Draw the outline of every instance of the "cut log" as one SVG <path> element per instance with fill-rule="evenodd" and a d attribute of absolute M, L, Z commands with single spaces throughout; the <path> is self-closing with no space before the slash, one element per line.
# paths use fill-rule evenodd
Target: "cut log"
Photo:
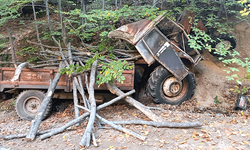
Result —
<path fill-rule="evenodd" d="M 130 97 L 126 97 L 125 100 L 127 102 L 135 107 L 141 111 L 152 120 L 158 122 L 163 122 L 163 119 L 160 117 L 159 117 L 156 115 L 149 109 L 144 105 L 134 99 Z M 112 84 L 105 83 L 110 92 L 119 96 L 124 94 L 123 92 L 114 85 Z"/>
<path fill-rule="evenodd" d="M 28 66 L 28 64 L 29 63 L 25 62 L 23 63 L 22 63 L 19 65 L 18 66 L 15 71 L 14 77 L 10 80 L 13 82 L 19 78 L 21 71 L 24 67 Z"/>
<path fill-rule="evenodd" d="M 37 131 L 43 118 L 44 114 L 49 103 L 50 102 L 56 87 L 59 80 L 61 76 L 61 74 L 59 73 L 57 73 L 48 89 L 46 96 L 43 100 L 40 107 L 38 112 L 37 113 L 37 114 L 34 119 L 33 121 L 32 119 L 31 127 L 28 134 L 27 133 L 26 139 L 30 141 L 34 140 L 37 133 Z M 59 68 L 59 70 L 63 68 L 65 63 L 61 62 Z"/>
<path fill-rule="evenodd" d="M 69 122 L 63 126 L 55 129 L 50 132 L 45 134 L 41 136 L 41 139 L 43 139 L 47 138 L 51 136 L 62 132 L 69 127 L 82 121 L 83 121 L 83 119 L 89 115 L 89 112 L 87 112 L 85 113 L 79 117 Z M 119 96 L 115 98 L 110 101 L 98 106 L 97 109 L 98 110 L 99 110 L 108 106 L 122 99 L 127 96 L 132 94 L 135 93 L 135 90 L 133 90 L 128 92 L 123 95 Z"/>

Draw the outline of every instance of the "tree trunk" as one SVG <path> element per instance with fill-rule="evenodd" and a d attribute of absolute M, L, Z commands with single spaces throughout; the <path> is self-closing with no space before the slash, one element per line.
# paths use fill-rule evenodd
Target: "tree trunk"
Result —
<path fill-rule="evenodd" d="M 67 45 L 67 37 L 66 32 L 65 25 L 63 21 L 63 17 L 61 11 L 61 0 L 58 0 L 58 4 L 59 16 L 62 30 L 62 36 L 64 44 Z"/>
<path fill-rule="evenodd" d="M 9 40 L 11 45 L 12 53 L 12 60 L 14 63 L 14 67 L 17 68 L 17 62 L 15 52 L 15 48 L 14 43 L 12 37 L 11 29 L 9 28 L 8 27 L 9 36 Z"/>
<path fill-rule="evenodd" d="M 32 6 L 34 18 L 36 30 L 37 35 L 37 39 L 40 44 L 41 44 L 41 40 L 40 40 L 38 28 L 36 20 L 36 14 L 34 5 L 34 1 L 32 0 Z M 42 45 L 41 48 L 43 52 L 44 50 L 43 46 Z"/>
<path fill-rule="evenodd" d="M 106 10 L 105 9 L 105 0 L 102 0 L 102 11 Z"/>
<path fill-rule="evenodd" d="M 46 10 L 47 20 L 50 32 L 52 33 L 52 25 L 51 25 L 49 11 L 48 0 L 45 0 Z"/>

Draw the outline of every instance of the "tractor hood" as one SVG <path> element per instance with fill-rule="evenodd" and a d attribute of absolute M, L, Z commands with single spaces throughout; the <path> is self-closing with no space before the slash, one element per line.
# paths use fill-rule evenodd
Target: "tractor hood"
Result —
<path fill-rule="evenodd" d="M 128 41 L 130 44 L 135 45 L 143 36 L 146 32 L 154 26 L 165 17 L 162 15 L 159 16 L 153 20 L 144 19 L 136 22 L 124 25 L 115 30 L 111 31 L 108 35 L 109 39 L 110 38 L 122 39 Z"/>

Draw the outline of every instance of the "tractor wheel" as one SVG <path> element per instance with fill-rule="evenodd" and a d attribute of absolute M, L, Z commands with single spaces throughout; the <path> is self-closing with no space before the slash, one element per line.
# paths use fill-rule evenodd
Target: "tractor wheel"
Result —
<path fill-rule="evenodd" d="M 195 81 L 194 77 L 192 73 L 189 73 L 181 82 L 162 66 L 158 66 L 151 74 L 150 79 L 149 77 L 147 89 L 150 95 L 154 102 L 159 103 L 164 103 L 174 105 L 179 105 L 183 102 L 190 99 L 193 96 L 196 85 L 195 86 Z"/>
<path fill-rule="evenodd" d="M 16 104 L 15 108 L 18 115 L 21 119 L 26 120 L 33 120 L 35 117 L 38 111 L 45 96 L 45 95 L 42 91 L 32 90 L 27 90 L 29 91 L 24 91 L 21 93 L 19 95 L 16 100 Z M 52 109 L 52 103 L 51 101 L 48 105 L 45 113 L 43 119 L 47 118 L 50 114 Z"/>

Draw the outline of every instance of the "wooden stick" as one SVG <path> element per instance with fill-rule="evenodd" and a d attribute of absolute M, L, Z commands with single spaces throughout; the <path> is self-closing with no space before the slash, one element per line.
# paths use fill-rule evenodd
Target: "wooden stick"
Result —
<path fill-rule="evenodd" d="M 79 117 L 69 122 L 63 126 L 55 129 L 50 132 L 45 134 L 41 136 L 41 139 L 44 139 L 56 134 L 63 132 L 64 130 L 73 125 L 80 122 L 86 117 L 89 115 L 89 112 L 87 112 L 85 113 Z M 128 92 L 123 95 L 117 97 L 103 104 L 98 106 L 97 109 L 98 110 L 99 110 L 108 106 L 122 99 L 127 96 L 132 94 L 135 93 L 135 90 L 132 90 Z"/>
<path fill-rule="evenodd" d="M 22 63 L 19 65 L 18 66 L 15 71 L 14 77 L 10 80 L 13 82 L 19 78 L 21 71 L 23 68 L 29 65 L 27 62 L 23 62 L 25 63 Z"/>
<path fill-rule="evenodd" d="M 120 59 L 122 60 L 126 60 L 127 61 L 132 60 L 136 60 L 142 57 L 141 55 L 136 55 L 138 56 L 133 56 L 135 57 Z"/>
<path fill-rule="evenodd" d="M 38 68 L 48 66 L 59 66 L 60 63 L 47 63 L 49 64 L 44 64 L 36 65 L 32 65 L 31 68 Z"/>
<path fill-rule="evenodd" d="M 115 124 L 111 121 L 109 121 L 103 118 L 97 114 L 96 115 L 96 116 L 102 123 L 110 125 L 112 128 L 113 126 L 113 128 L 126 133 L 134 136 L 137 138 L 138 138 L 144 141 L 145 139 L 145 137 L 138 134 L 122 127 Z M 81 108 L 89 112 L 90 112 L 90 110 L 84 107 L 80 106 L 78 107 Z"/>
<path fill-rule="evenodd" d="M 14 64 L 16 62 L 12 62 L 0 61 L 0 64 Z M 17 64 L 21 64 L 21 62 L 17 62 Z"/>
<path fill-rule="evenodd" d="M 89 147 L 90 143 L 90 140 L 92 129 L 94 126 L 95 117 L 96 113 L 96 104 L 94 94 L 94 90 L 95 78 L 97 65 L 98 61 L 96 61 L 98 60 L 94 61 L 91 68 L 90 81 L 88 93 L 89 93 L 90 109 L 91 110 L 90 115 L 89 121 L 84 134 L 80 142 L 80 145 L 84 147 Z"/>
<path fill-rule="evenodd" d="M 126 97 L 125 100 L 125 101 L 129 103 L 141 111 L 152 120 L 158 122 L 163 122 L 163 119 L 160 117 L 159 117 L 153 113 L 150 109 L 148 109 L 142 104 L 134 99 L 130 97 Z M 119 96 L 124 94 L 123 92 L 114 85 L 112 84 L 105 83 L 105 84 L 111 93 L 115 94 Z"/>
<path fill-rule="evenodd" d="M 14 135 L 4 135 L 0 136 L 0 139 L 8 140 L 18 138 L 22 138 L 26 137 L 27 134 L 16 134 Z M 51 129 L 47 130 L 46 130 L 38 132 L 37 133 L 36 135 L 41 135 L 49 132 L 53 130 Z"/>
<path fill-rule="evenodd" d="M 56 87 L 59 80 L 61 76 L 61 74 L 59 73 L 57 73 L 53 80 L 53 81 L 49 87 L 46 95 L 42 102 L 38 112 L 34 119 L 31 123 L 31 127 L 28 134 L 27 133 L 26 139 L 30 141 L 32 141 L 34 140 L 38 129 L 43 118 L 47 107 L 49 103 L 50 102 Z M 59 70 L 63 68 L 65 63 L 61 62 L 59 68 Z"/>
<path fill-rule="evenodd" d="M 14 42 L 13 42 L 11 30 L 12 29 L 8 28 L 9 37 L 10 45 L 11 43 L 12 55 L 12 60 L 14 63 L 14 67 L 17 68 L 17 62 L 15 52 Z"/>
<path fill-rule="evenodd" d="M 92 130 L 92 134 L 91 132 L 92 136 L 93 145 L 96 147 L 98 146 L 97 143 L 95 136 Z"/>
<path fill-rule="evenodd" d="M 105 123 L 109 125 L 115 129 L 119 130 L 120 131 L 124 132 L 137 138 L 143 141 L 147 138 L 144 136 L 142 136 L 136 133 L 125 128 L 122 128 L 122 127 L 115 124 L 114 123 L 107 120 L 103 118 L 97 114 L 96 115 L 96 116 L 99 120 L 100 118 L 100 121 Z"/>
<path fill-rule="evenodd" d="M 198 127 L 202 126 L 199 121 L 195 122 L 188 122 L 184 123 L 170 122 L 158 122 L 152 121 L 136 120 L 130 120 L 126 121 L 112 121 L 112 123 L 117 124 L 130 124 L 147 125 L 157 127 L 161 127 L 165 128 L 163 127 L 174 128 L 187 128 Z"/>

